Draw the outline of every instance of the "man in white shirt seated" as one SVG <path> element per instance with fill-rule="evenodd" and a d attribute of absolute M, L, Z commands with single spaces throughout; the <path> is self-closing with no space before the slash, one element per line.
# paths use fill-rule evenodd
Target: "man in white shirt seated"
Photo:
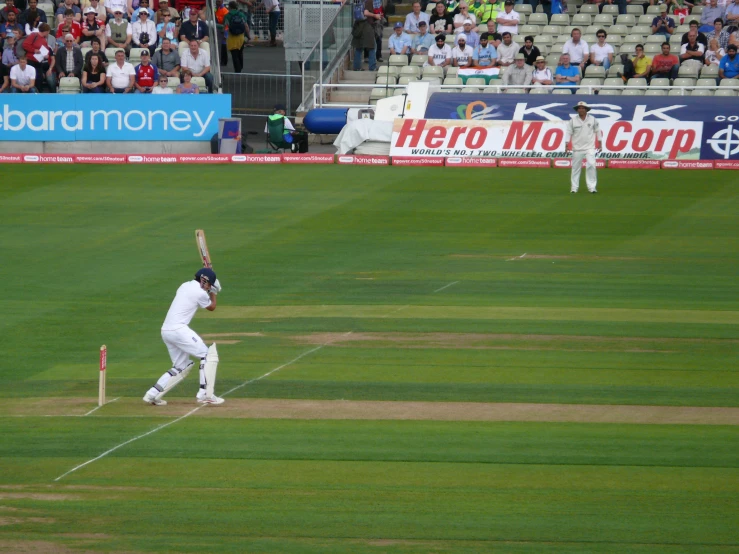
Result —
<path fill-rule="evenodd" d="M 606 42 L 607 34 L 604 29 L 599 29 L 596 34 L 597 39 L 597 43 L 590 47 L 590 53 L 589 57 L 591 65 L 602 66 L 607 71 L 613 62 L 614 50 L 612 46 Z"/>
<path fill-rule="evenodd" d="M 498 65 L 503 66 L 508 66 L 513 64 L 516 54 L 519 53 L 520 47 L 517 43 L 512 41 L 512 37 L 510 32 L 505 32 L 502 37 L 503 41 L 497 48 L 498 60 Z"/>
<path fill-rule="evenodd" d="M 535 61 L 533 74 L 532 75 L 532 85 L 539 87 L 544 87 L 551 92 L 551 86 L 553 85 L 554 79 L 551 69 L 548 68 L 546 64 L 546 58 L 539 55 Z"/>
<path fill-rule="evenodd" d="M 213 77 L 210 71 L 210 56 L 208 52 L 199 48 L 199 44 L 198 40 L 194 39 L 190 41 L 188 50 L 184 51 L 181 57 L 181 69 L 189 68 L 194 77 L 204 77 L 209 94 L 213 92 Z"/>
<path fill-rule="evenodd" d="M 578 28 L 571 30 L 571 39 L 566 42 L 562 50 L 563 54 L 568 54 L 570 58 L 570 63 L 573 65 L 579 66 L 582 73 L 590 53 L 587 43 L 581 39 L 581 32 Z"/>
<path fill-rule="evenodd" d="M 406 15 L 404 28 L 406 33 L 412 35 L 420 33 L 418 25 L 420 21 L 425 21 L 428 26 L 430 19 L 429 15 L 421 11 L 421 2 L 413 2 L 412 7 L 412 12 Z"/>
<path fill-rule="evenodd" d="M 156 29 L 156 25 L 149 19 L 149 9 L 141 7 L 138 11 L 138 20 L 132 24 L 132 40 L 135 48 L 148 48 L 152 56 L 154 52 L 159 38 Z"/>
<path fill-rule="evenodd" d="M 125 61 L 125 53 L 122 49 L 118 49 L 115 55 L 115 63 L 111 63 L 108 67 L 106 72 L 107 76 L 107 88 L 112 93 L 130 93 L 134 90 L 135 72 L 134 67 L 129 63 Z"/>
<path fill-rule="evenodd" d="M 450 65 L 451 63 L 452 52 L 450 47 L 445 44 L 446 37 L 443 33 L 436 36 L 434 45 L 428 50 L 428 61 L 426 65 L 432 66 L 445 67 Z"/>
<path fill-rule="evenodd" d="M 518 34 L 518 26 L 520 19 L 520 14 L 513 9 L 514 4 L 514 0 L 506 0 L 503 12 L 499 13 L 496 21 L 497 25 L 497 32 L 502 35 L 504 32 L 508 32 L 513 35 Z"/>
<path fill-rule="evenodd" d="M 25 55 L 19 57 L 19 63 L 13 66 L 10 71 L 10 80 L 11 86 L 10 90 L 15 93 L 36 93 L 38 92 L 35 86 L 36 72 L 35 68 L 27 64 L 27 59 Z"/>
<path fill-rule="evenodd" d="M 457 45 L 452 50 L 452 63 L 454 67 L 466 68 L 471 66 L 474 52 L 473 48 L 466 44 L 467 39 L 466 34 L 462 33 L 457 36 Z"/>

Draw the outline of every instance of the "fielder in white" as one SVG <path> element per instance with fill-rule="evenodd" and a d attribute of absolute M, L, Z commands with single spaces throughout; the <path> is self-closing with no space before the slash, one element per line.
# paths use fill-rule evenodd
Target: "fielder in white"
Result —
<path fill-rule="evenodd" d="M 218 362 L 218 356 L 215 343 L 208 348 L 203 341 L 188 325 L 199 307 L 213 312 L 216 308 L 216 296 L 221 287 L 214 271 L 208 267 L 197 271 L 194 279 L 184 283 L 179 287 L 162 326 L 161 335 L 172 361 L 172 368 L 161 376 L 155 385 L 149 389 L 143 398 L 144 402 L 155 405 L 164 405 L 168 403 L 161 398 L 187 376 L 194 365 L 189 356 L 194 356 L 200 359 L 200 389 L 197 394 L 196 399 L 198 403 L 215 405 L 224 403 L 224 399 L 214 395 L 215 380 Z"/>
<path fill-rule="evenodd" d="M 583 158 L 586 163 L 586 185 L 590 193 L 597 193 L 597 176 L 595 152 L 599 149 L 602 137 L 598 122 L 594 117 L 588 114 L 591 108 L 586 103 L 582 101 L 572 108 L 579 114 L 567 123 L 565 137 L 566 149 L 572 152 L 571 193 L 576 193 L 579 188 Z"/>

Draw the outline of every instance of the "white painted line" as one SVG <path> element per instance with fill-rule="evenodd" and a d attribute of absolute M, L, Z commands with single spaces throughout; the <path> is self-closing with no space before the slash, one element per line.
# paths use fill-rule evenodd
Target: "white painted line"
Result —
<path fill-rule="evenodd" d="M 76 471 L 135 441 L 148 436 L 162 429 L 180 421 L 195 413 L 207 405 L 202 405 L 197 407 L 185 414 L 173 420 L 158 426 L 151 430 L 143 434 L 130 439 L 75 467 L 65 473 L 54 479 L 55 482 Z M 222 397 L 246 385 L 260 380 L 296 362 L 306 356 L 321 349 L 329 343 L 325 343 L 307 351 L 290 361 L 269 371 L 260 377 L 248 380 L 241 384 L 231 389 L 222 395 Z M 350 332 L 344 336 L 352 333 Z"/>
<path fill-rule="evenodd" d="M 512 261 L 520 259 L 522 259 L 528 254 L 526 253 L 525 253 L 520 256 L 515 257 L 505 260 L 508 261 Z"/>
<path fill-rule="evenodd" d="M 382 317 L 382 318 L 386 318 L 396 313 L 409 307 L 411 306 L 409 305 L 404 305 L 406 306 L 402 306 L 394 310 L 383 316 Z"/>
<path fill-rule="evenodd" d="M 461 281 L 456 281 L 451 283 L 450 283 L 434 291 L 434 293 L 436 293 L 444 290 L 454 285 L 459 283 Z"/>
<path fill-rule="evenodd" d="M 106 405 L 114 402 L 120 399 L 120 397 L 119 397 L 107 402 L 101 406 L 98 406 L 89 411 L 83 415 L 83 417 L 89 415 L 93 413 L 102 407 Z"/>

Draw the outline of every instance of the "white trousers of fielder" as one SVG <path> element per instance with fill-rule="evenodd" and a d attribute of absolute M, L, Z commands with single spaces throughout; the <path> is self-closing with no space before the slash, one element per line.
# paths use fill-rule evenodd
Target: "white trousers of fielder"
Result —
<path fill-rule="evenodd" d="M 162 338 L 169 352 L 173 367 L 181 370 L 187 366 L 190 360 L 190 355 L 201 359 L 207 357 L 208 349 L 202 339 L 191 329 L 187 325 L 176 330 L 168 331 L 162 330 L 161 333 Z"/>
<path fill-rule="evenodd" d="M 596 191 L 597 182 L 596 161 L 594 148 L 589 150 L 585 150 L 573 151 L 572 158 L 571 183 L 571 191 L 577 192 L 579 187 L 583 159 L 586 163 L 586 184 L 589 191 Z"/>

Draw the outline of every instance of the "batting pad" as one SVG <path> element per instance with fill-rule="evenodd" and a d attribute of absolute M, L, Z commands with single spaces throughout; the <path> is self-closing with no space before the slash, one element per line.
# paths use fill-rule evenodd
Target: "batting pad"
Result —
<path fill-rule="evenodd" d="M 157 400 L 161 399 L 164 395 L 181 382 L 186 378 L 192 368 L 194 364 L 191 360 L 186 367 L 186 368 L 179 372 L 175 375 L 170 378 L 164 387 L 162 391 L 156 397 Z"/>
<path fill-rule="evenodd" d="M 214 394 L 214 390 L 216 379 L 217 369 L 219 358 L 215 342 L 208 348 L 208 352 L 206 356 L 206 361 L 204 369 L 206 384 L 206 395 L 211 398 Z"/>

